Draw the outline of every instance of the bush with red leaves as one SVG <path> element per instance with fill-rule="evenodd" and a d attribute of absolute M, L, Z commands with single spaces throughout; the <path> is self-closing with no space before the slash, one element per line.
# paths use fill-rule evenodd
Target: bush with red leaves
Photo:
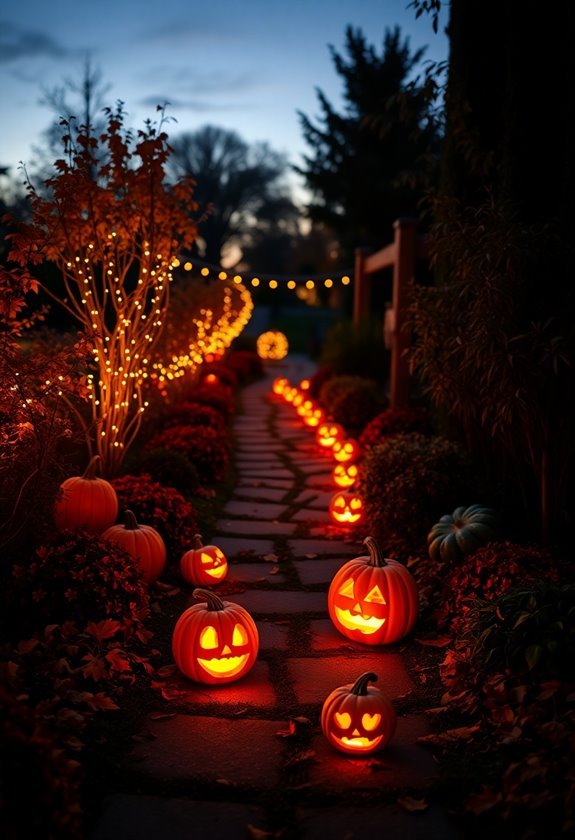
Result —
<path fill-rule="evenodd" d="M 234 391 L 238 386 L 238 375 L 233 369 L 224 363 L 216 363 L 204 364 L 201 369 L 200 376 L 200 384 L 216 384 L 221 383 Z M 213 376 L 217 377 L 215 382 L 209 378 Z"/>
<path fill-rule="evenodd" d="M 309 390 L 310 396 L 314 399 L 318 399 L 321 389 L 326 382 L 334 376 L 334 374 L 332 370 L 326 367 L 319 367 L 310 379 L 310 385 Z"/>
<path fill-rule="evenodd" d="M 378 414 L 387 401 L 381 384 L 371 380 L 358 378 L 353 385 L 339 393 L 331 402 L 331 414 L 334 421 L 344 426 L 346 432 L 354 436 L 359 434 L 370 420 Z M 324 388 L 329 388 L 330 382 Z"/>
<path fill-rule="evenodd" d="M 160 448 L 178 451 L 185 455 L 197 471 L 200 481 L 206 484 L 212 484 L 221 480 L 229 463 L 229 446 L 227 440 L 220 434 L 213 429 L 201 426 L 172 426 L 152 438 L 147 445 L 150 449 Z"/>
<path fill-rule="evenodd" d="M 134 512 L 139 523 L 152 526 L 160 533 L 166 545 L 168 561 L 179 562 L 182 554 L 192 546 L 193 537 L 198 529 L 196 513 L 193 506 L 174 488 L 164 486 L 156 482 L 147 474 L 140 475 L 126 475 L 113 479 L 112 483 L 118 496 L 120 515 L 128 508 Z"/>
<path fill-rule="evenodd" d="M 499 597 L 513 587 L 528 585 L 538 580 L 558 581 L 558 570 L 549 551 L 542 548 L 506 542 L 491 542 L 463 559 L 457 567 L 442 574 L 443 587 L 439 606 L 434 616 L 440 628 L 450 624 L 453 632 L 458 633 L 463 629 L 465 620 L 472 604 L 477 599 L 491 601 Z"/>
<path fill-rule="evenodd" d="M 120 622 L 127 638 L 140 630 L 149 610 L 147 588 L 133 558 L 117 544 L 81 530 L 59 532 L 49 542 L 37 549 L 31 563 L 14 567 L 15 595 L 21 609 L 15 620 L 22 623 L 21 632 L 30 632 L 41 628 L 48 624 L 72 621 L 83 623 L 111 618 Z"/>
<path fill-rule="evenodd" d="M 425 410 L 420 408 L 404 407 L 406 408 L 389 408 L 374 417 L 365 427 L 359 440 L 362 450 L 366 450 L 379 443 L 390 436 L 403 433 L 417 432 L 423 434 L 430 434 L 430 424 Z"/>
<path fill-rule="evenodd" d="M 181 402 L 169 408 L 162 418 L 162 427 L 165 429 L 177 426 L 202 426 L 213 429 L 221 435 L 225 435 L 226 424 L 223 416 L 217 409 L 199 402 Z"/>
<path fill-rule="evenodd" d="M 239 380 L 243 382 L 251 378 L 261 377 L 263 374 L 263 363 L 256 352 L 248 350 L 237 350 L 229 353 L 224 360 L 223 364 L 232 369 L 237 375 Z"/>
<path fill-rule="evenodd" d="M 210 385 L 204 384 L 196 387 L 191 390 L 188 395 L 189 401 L 212 407 L 219 412 L 226 421 L 230 419 L 233 415 L 235 410 L 235 402 L 232 390 L 223 384 L 217 385 Z"/>

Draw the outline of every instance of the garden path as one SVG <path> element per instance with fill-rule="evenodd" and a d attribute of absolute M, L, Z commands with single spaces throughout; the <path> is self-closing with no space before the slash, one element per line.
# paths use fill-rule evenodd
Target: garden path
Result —
<path fill-rule="evenodd" d="M 244 591 L 224 597 L 245 606 L 255 618 L 260 635 L 260 657 L 248 677 L 223 687 L 197 686 L 175 676 L 169 714 L 152 716 L 129 761 L 134 783 L 129 792 L 109 796 L 92 840 L 150 840 L 154 838 L 224 840 L 270 837 L 341 840 L 373 834 L 410 840 L 448 840 L 459 836 L 446 815 L 435 805 L 420 813 L 405 813 L 397 799 L 422 800 L 439 775 L 436 762 L 415 740 L 430 731 L 425 715 L 412 711 L 418 688 L 404 661 L 402 644 L 383 649 L 359 646 L 336 633 L 327 615 L 326 594 L 333 573 L 345 560 L 364 552 L 360 545 L 347 540 L 344 531 L 335 536 L 328 524 L 331 462 L 317 453 L 310 430 L 302 426 L 291 406 L 270 395 L 273 377 L 284 374 L 295 384 L 314 370 L 308 359 L 292 357 L 269 368 L 265 378 L 245 388 L 241 393 L 242 411 L 235 420 L 237 486 L 209 540 L 221 546 L 231 562 L 228 580 Z M 380 686 L 397 702 L 398 726 L 392 745 L 374 757 L 356 760 L 335 752 L 322 737 L 318 718 L 324 698 L 336 686 L 350 682 L 367 669 L 378 673 Z M 295 734 L 290 734 L 290 718 L 308 718 L 297 722 Z"/>

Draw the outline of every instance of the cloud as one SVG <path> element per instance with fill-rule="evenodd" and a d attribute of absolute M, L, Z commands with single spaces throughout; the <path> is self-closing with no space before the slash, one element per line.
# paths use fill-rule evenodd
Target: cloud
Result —
<path fill-rule="evenodd" d="M 6 64 L 24 58 L 33 58 L 46 57 L 58 59 L 71 55 L 69 51 L 46 33 L 39 30 L 21 28 L 11 23 L 4 21 L 0 21 L 0 63 Z"/>
<path fill-rule="evenodd" d="M 148 95 L 138 101 L 138 105 L 148 108 L 154 108 L 159 105 L 166 103 L 168 107 L 168 116 L 172 111 L 182 110 L 191 111 L 197 113 L 209 113 L 219 111 L 226 111 L 241 108 L 245 111 L 246 106 L 237 104 L 228 104 L 203 101 L 200 99 L 177 99 L 167 96 L 158 96 Z"/>
<path fill-rule="evenodd" d="M 210 71 L 206 71 L 190 66 L 158 65 L 150 68 L 142 77 L 143 82 L 147 84 L 151 82 L 156 83 L 160 82 L 171 89 L 183 93 L 191 89 L 199 96 L 235 93 L 252 90 L 259 84 L 254 75 L 250 73 L 234 73 L 224 69 L 217 69 Z"/>

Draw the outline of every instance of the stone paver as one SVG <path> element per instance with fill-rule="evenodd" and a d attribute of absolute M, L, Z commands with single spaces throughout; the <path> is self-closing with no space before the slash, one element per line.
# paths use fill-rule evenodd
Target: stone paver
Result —
<path fill-rule="evenodd" d="M 269 709 L 275 706 L 277 701 L 270 677 L 268 664 L 264 660 L 258 659 L 248 674 L 236 682 L 220 685 L 207 685 L 196 683 L 177 672 L 167 684 L 168 692 L 179 702 L 197 708 L 218 706 L 224 714 L 243 706 L 253 709 Z M 235 596 L 230 596 L 230 601 L 235 601 Z"/>
<path fill-rule="evenodd" d="M 259 487 L 236 487 L 234 491 L 234 497 L 244 499 L 263 500 L 267 500 L 275 502 L 279 502 L 284 499 L 288 491 L 285 489 L 278 489 Z"/>
<path fill-rule="evenodd" d="M 321 510 L 302 508 L 292 515 L 292 521 L 303 522 L 308 522 L 312 523 L 323 522 L 330 523 L 330 517 L 327 510 Z"/>
<path fill-rule="evenodd" d="M 327 613 L 326 597 L 324 593 L 312 593 L 296 591 L 271 591 L 255 590 L 233 595 L 233 600 L 245 607 L 248 611 L 258 614 L 278 614 L 290 613 L 299 614 L 307 612 L 314 613 Z"/>
<path fill-rule="evenodd" d="M 339 559 L 310 559 L 295 561 L 295 565 L 300 579 L 304 585 L 329 584 L 335 574 L 347 560 L 344 557 Z"/>
<path fill-rule="evenodd" d="M 157 796 L 131 795 L 117 795 L 106 798 L 102 816 L 90 840 L 160 840 L 165 837 L 171 840 L 190 840 L 203 837 L 212 840 L 237 840 L 240 827 L 250 824 L 260 827 L 265 826 L 265 819 L 261 808 L 257 805 L 229 802 L 198 801 L 178 798 L 168 799 Z"/>
<path fill-rule="evenodd" d="M 274 552 L 274 542 L 270 539 L 264 539 L 240 537 L 218 535 L 213 537 L 213 542 L 222 549 L 228 560 L 239 555 L 246 555 L 253 556 L 254 558 L 261 557 Z"/>
<path fill-rule="evenodd" d="M 400 811 L 399 807 L 368 806 L 346 807 L 330 805 L 331 806 L 301 808 L 296 814 L 300 840 L 358 840 L 364 838 L 385 836 L 391 840 L 451 840 L 461 836 L 449 822 L 446 816 L 437 809 L 432 809 L 424 814 L 408 814 Z"/>
<path fill-rule="evenodd" d="M 242 563 L 232 562 L 229 566 L 228 574 L 226 580 L 230 582 L 252 583 L 260 583 L 264 582 L 269 584 L 276 585 L 285 583 L 286 579 L 281 570 L 281 565 L 272 563 Z M 233 599 L 234 595 L 229 597 Z"/>
<path fill-rule="evenodd" d="M 363 554 L 362 547 L 356 543 L 346 543 L 339 540 L 313 539 L 294 539 L 287 541 L 290 549 L 296 558 L 306 557 L 308 555 L 324 556 L 331 557 L 341 555 L 346 555 L 351 558 Z"/>
<path fill-rule="evenodd" d="M 312 652 L 320 652 L 340 650 L 345 649 L 365 653 L 367 647 L 344 636 L 336 630 L 330 619 L 316 619 L 309 622 L 310 638 L 310 647 Z"/>
<path fill-rule="evenodd" d="M 293 534 L 297 526 L 295 523 L 279 522 L 270 522 L 258 520 L 217 520 L 215 530 L 227 534 L 248 535 L 255 534 L 258 538 L 261 534 L 267 536 L 288 535 Z"/>
<path fill-rule="evenodd" d="M 158 721 L 149 721 L 148 726 L 155 740 L 136 745 L 133 756 L 140 773 L 165 781 L 180 782 L 199 780 L 212 783 L 230 783 L 234 785 L 270 789 L 279 783 L 279 770 L 282 763 L 283 745 L 276 732 L 287 727 L 287 722 L 236 718 L 232 720 L 220 717 L 177 715 L 175 717 Z"/>
<path fill-rule="evenodd" d="M 255 465 L 251 467 L 243 467 L 237 471 L 241 478 L 255 477 L 262 478 L 293 479 L 293 473 L 289 470 L 282 466 L 274 467 L 268 467 Z"/>
<path fill-rule="evenodd" d="M 288 641 L 289 627 L 285 624 L 278 624 L 268 620 L 258 620 L 257 625 L 259 636 L 261 650 L 280 650 L 284 651 L 288 649 Z"/>
<path fill-rule="evenodd" d="M 289 672 L 294 681 L 294 688 L 298 701 L 303 704 L 322 703 L 331 691 L 339 686 L 354 682 L 357 677 L 368 670 L 377 674 L 379 678 L 377 686 L 392 699 L 408 692 L 414 686 L 399 655 L 387 653 L 366 653 L 366 655 L 348 656 L 337 656 L 317 658 L 294 658 L 287 661 Z"/>
<path fill-rule="evenodd" d="M 267 487 L 281 489 L 292 489 L 294 481 L 293 476 L 290 475 L 290 479 L 270 477 L 262 477 L 240 478 L 238 482 L 238 487 Z"/>
<path fill-rule="evenodd" d="M 335 491 L 334 490 L 326 491 L 321 491 L 312 489 L 310 490 L 302 491 L 296 498 L 294 501 L 295 504 L 302 505 L 309 509 L 320 511 L 327 511 L 332 497 Z"/>
<path fill-rule="evenodd" d="M 273 520 L 277 519 L 286 511 L 286 507 L 279 504 L 238 500 L 233 499 L 224 506 L 223 515 L 238 517 L 245 517 L 253 519 L 269 519 Z"/>

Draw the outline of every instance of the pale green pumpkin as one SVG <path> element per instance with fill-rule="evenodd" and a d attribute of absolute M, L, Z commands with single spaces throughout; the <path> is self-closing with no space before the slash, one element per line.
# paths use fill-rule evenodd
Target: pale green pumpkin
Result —
<path fill-rule="evenodd" d="M 467 507 L 460 506 L 450 515 L 444 515 L 432 528 L 427 538 L 429 555 L 434 561 L 452 563 L 472 553 L 485 544 L 496 539 L 498 527 L 498 518 L 495 511 L 478 504 Z"/>

